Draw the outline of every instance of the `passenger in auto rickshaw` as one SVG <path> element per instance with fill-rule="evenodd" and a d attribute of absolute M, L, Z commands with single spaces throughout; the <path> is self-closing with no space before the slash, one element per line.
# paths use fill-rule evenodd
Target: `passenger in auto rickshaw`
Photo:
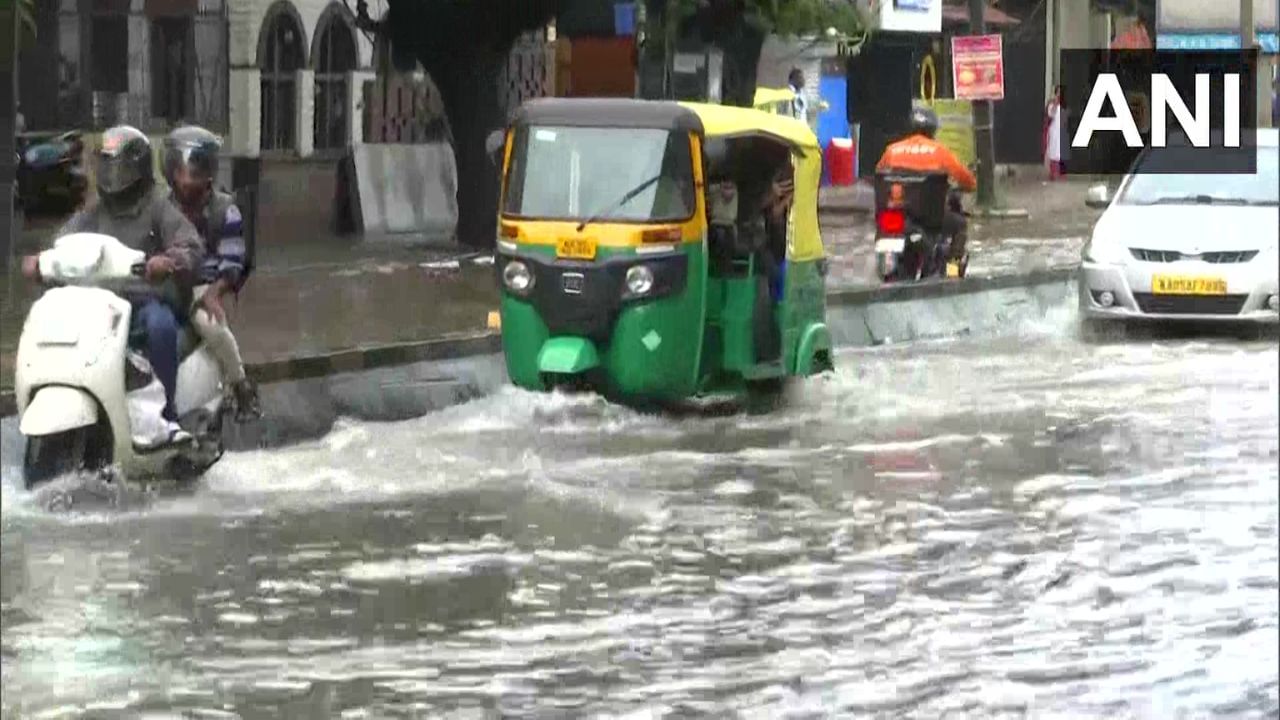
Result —
<path fill-rule="evenodd" d="M 754 257 L 761 286 L 754 313 L 757 356 L 766 360 L 777 359 L 781 350 L 781 337 L 776 315 L 776 305 L 781 301 L 785 272 L 785 254 L 788 216 L 794 199 L 794 180 L 788 149 L 750 137 L 739 140 L 729 140 L 710 151 L 706 203 L 708 215 L 710 253 L 715 267 L 725 271 L 733 258 Z"/>

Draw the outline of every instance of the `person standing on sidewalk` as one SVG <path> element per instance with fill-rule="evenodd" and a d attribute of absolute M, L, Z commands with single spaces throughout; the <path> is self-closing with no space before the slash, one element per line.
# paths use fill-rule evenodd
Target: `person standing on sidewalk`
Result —
<path fill-rule="evenodd" d="M 1051 181 L 1060 180 L 1064 172 L 1061 138 L 1062 134 L 1062 85 L 1057 85 L 1054 89 L 1046 107 L 1044 121 L 1042 141 L 1042 150 Z"/>
<path fill-rule="evenodd" d="M 793 67 L 788 76 L 788 84 L 794 96 L 791 104 L 793 117 L 807 124 L 808 120 L 808 104 L 805 94 L 805 77 L 800 69 Z"/>
<path fill-rule="evenodd" d="M 227 295 L 238 294 L 249 274 L 249 259 L 243 233 L 242 216 L 231 195 L 213 189 L 221 142 L 216 135 L 201 127 L 183 126 L 174 130 L 166 137 L 162 164 L 164 175 L 171 189 L 171 199 L 198 231 L 205 246 L 206 256 L 199 272 L 199 285 L 195 290 L 196 307 L 191 315 L 192 324 L 215 356 L 223 374 L 223 380 L 233 398 L 237 422 L 244 422 L 261 416 L 257 388 L 247 376 L 237 342 L 229 327 L 222 301 Z"/>

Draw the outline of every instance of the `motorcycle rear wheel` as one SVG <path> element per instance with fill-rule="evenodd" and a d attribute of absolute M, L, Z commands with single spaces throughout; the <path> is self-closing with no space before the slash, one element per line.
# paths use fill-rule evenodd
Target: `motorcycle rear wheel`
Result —
<path fill-rule="evenodd" d="M 109 427 L 103 418 L 96 425 L 78 428 L 51 435 L 27 438 L 24 456 L 23 469 L 25 488 L 30 489 L 39 484 L 70 473 L 87 470 L 94 471 L 107 468 L 111 464 L 112 444 Z"/>

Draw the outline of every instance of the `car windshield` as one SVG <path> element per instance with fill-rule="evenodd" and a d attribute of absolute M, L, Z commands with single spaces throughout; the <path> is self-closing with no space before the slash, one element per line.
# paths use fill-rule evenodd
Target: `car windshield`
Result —
<path fill-rule="evenodd" d="M 558 220 L 583 220 L 591 218 L 607 222 L 661 222 L 684 221 L 693 216 L 695 204 L 689 134 L 657 129 L 534 126 L 516 129 L 502 212 L 509 217 Z"/>
<path fill-rule="evenodd" d="M 1161 165 L 1179 161 L 1171 154 L 1191 152 L 1186 149 L 1164 149 L 1146 154 L 1137 166 L 1135 174 L 1117 201 L 1122 205 L 1148 205 L 1193 203 L 1208 204 L 1263 205 L 1280 206 L 1280 151 L 1275 147 L 1260 147 L 1257 153 L 1256 174 L 1153 174 Z"/>

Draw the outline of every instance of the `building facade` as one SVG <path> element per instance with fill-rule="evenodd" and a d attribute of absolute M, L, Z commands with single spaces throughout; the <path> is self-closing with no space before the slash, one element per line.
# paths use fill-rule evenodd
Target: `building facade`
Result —
<path fill-rule="evenodd" d="M 230 153 L 238 156 L 296 158 L 342 154 L 349 146 L 363 142 L 363 84 L 374 77 L 374 39 L 357 29 L 349 7 L 339 0 L 228 0 L 228 21 L 229 48 L 228 139 Z M 370 3 L 375 18 L 386 10 L 382 0 Z"/>
<path fill-rule="evenodd" d="M 149 132 L 157 132 L 182 119 L 222 129 L 227 125 L 226 0 L 56 0 L 36 3 L 37 42 L 23 49 L 19 59 L 19 101 L 28 129 L 100 128 L 119 123 L 129 123 Z"/>
<path fill-rule="evenodd" d="M 152 134 L 160 134 L 179 122 L 196 122 L 226 135 L 229 155 L 255 157 L 304 158 L 339 154 L 363 139 L 361 98 L 365 81 L 374 78 L 374 42 L 356 28 L 353 15 L 342 0 L 57 0 L 37 5 L 40 42 L 22 52 L 20 71 L 20 103 L 28 129 L 82 128 L 99 129 L 118 123 L 132 124 Z M 373 0 L 371 11 L 380 15 L 382 0 Z"/>

